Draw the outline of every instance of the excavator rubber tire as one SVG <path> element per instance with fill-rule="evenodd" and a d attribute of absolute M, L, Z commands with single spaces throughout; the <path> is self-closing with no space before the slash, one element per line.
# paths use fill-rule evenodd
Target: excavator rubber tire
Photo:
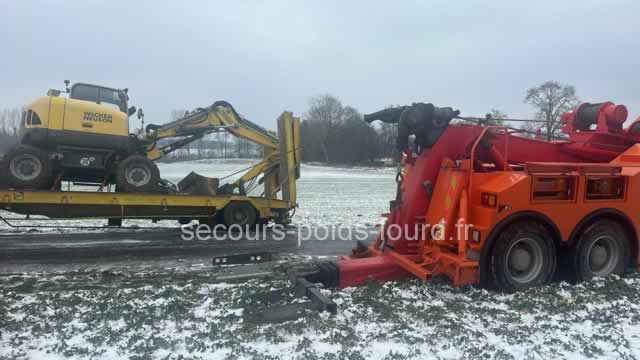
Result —
<path fill-rule="evenodd" d="M 52 185 L 51 165 L 47 153 L 37 148 L 27 145 L 18 145 L 11 149 L 5 156 L 4 162 L 6 170 L 6 182 L 8 187 L 19 189 L 47 189 Z"/>
<path fill-rule="evenodd" d="M 239 225 L 244 231 L 247 226 L 252 230 L 254 230 L 257 223 L 257 211 L 250 203 L 242 201 L 233 201 L 226 205 L 223 211 L 223 217 L 224 223 L 228 228 L 234 225 Z"/>
<path fill-rule="evenodd" d="M 116 170 L 116 186 L 119 191 L 130 193 L 150 193 L 157 192 L 160 179 L 160 173 L 156 164 L 152 161 L 141 155 L 133 155 L 128 157 L 119 163 Z"/>
<path fill-rule="evenodd" d="M 612 220 L 602 219 L 589 226 L 579 237 L 574 250 L 573 265 L 575 273 L 575 279 L 578 281 L 586 281 L 590 280 L 594 277 L 603 277 L 612 274 L 620 275 L 624 273 L 629 262 L 630 253 L 629 246 L 629 238 L 623 227 L 618 223 Z"/>
<path fill-rule="evenodd" d="M 494 283 L 498 290 L 509 292 L 514 292 L 545 284 L 552 280 L 556 269 L 556 248 L 551 235 L 544 226 L 534 221 L 518 222 L 510 225 L 500 233 L 492 250 L 490 260 L 490 267 Z"/>

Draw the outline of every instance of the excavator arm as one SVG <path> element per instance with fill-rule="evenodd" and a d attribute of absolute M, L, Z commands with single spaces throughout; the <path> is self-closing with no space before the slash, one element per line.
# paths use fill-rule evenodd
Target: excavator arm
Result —
<path fill-rule="evenodd" d="M 240 116 L 228 102 L 218 101 L 206 108 L 199 108 L 179 119 L 163 125 L 148 125 L 142 141 L 145 145 L 147 158 L 154 161 L 201 138 L 205 135 L 214 132 L 227 131 L 237 137 L 246 139 L 270 149 L 277 149 L 279 144 L 278 138 L 275 134 Z M 171 138 L 182 138 L 162 146 L 158 146 L 158 141 Z"/>
<path fill-rule="evenodd" d="M 300 155 L 299 130 L 300 120 L 288 112 L 284 112 L 278 119 L 278 134 L 268 130 L 250 121 L 238 114 L 230 103 L 223 101 L 218 101 L 209 107 L 197 109 L 181 118 L 163 125 L 148 125 L 141 140 L 148 159 L 154 161 L 201 138 L 207 134 L 224 131 L 262 146 L 263 150 L 263 159 L 251 167 L 235 181 L 220 187 L 220 193 L 231 194 L 236 189 L 240 189 L 240 194 L 245 195 L 245 189 L 244 184 L 251 182 L 262 175 L 260 182 L 266 187 L 262 195 L 268 199 L 275 198 L 277 193 L 282 190 L 284 200 L 288 200 L 293 207 L 296 201 L 295 180 L 299 177 Z M 175 139 L 177 140 L 161 145 L 161 140 Z"/>

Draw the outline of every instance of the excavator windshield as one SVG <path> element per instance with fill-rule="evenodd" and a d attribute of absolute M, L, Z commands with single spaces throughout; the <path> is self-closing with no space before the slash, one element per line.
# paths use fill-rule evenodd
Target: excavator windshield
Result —
<path fill-rule="evenodd" d="M 125 91 L 83 83 L 77 83 L 72 86 L 70 93 L 70 98 L 79 100 L 95 102 L 96 104 L 110 105 L 118 109 L 123 112 L 127 113 L 127 95 Z"/>

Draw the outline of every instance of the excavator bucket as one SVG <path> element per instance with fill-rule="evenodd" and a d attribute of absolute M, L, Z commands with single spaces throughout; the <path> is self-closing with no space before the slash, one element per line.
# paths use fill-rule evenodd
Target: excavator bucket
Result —
<path fill-rule="evenodd" d="M 218 193 L 219 182 L 218 178 L 211 178 L 200 175 L 195 172 L 191 172 L 183 179 L 178 183 L 178 188 L 180 192 L 193 195 L 207 195 L 212 196 Z"/>

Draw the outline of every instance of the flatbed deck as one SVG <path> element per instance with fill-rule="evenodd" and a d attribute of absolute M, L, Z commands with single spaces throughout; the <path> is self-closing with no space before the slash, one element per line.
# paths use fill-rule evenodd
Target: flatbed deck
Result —
<path fill-rule="evenodd" d="M 41 215 L 53 218 L 90 218 L 123 219 L 131 218 L 144 219 L 193 219 L 212 218 L 221 210 L 231 202 L 248 202 L 257 210 L 260 219 L 276 219 L 280 220 L 287 216 L 289 207 L 288 201 L 259 197 L 236 195 L 217 195 L 213 196 L 203 195 L 102 192 L 74 191 L 31 191 L 4 189 L 0 191 L 0 208 L 10 212 L 27 215 Z"/>

